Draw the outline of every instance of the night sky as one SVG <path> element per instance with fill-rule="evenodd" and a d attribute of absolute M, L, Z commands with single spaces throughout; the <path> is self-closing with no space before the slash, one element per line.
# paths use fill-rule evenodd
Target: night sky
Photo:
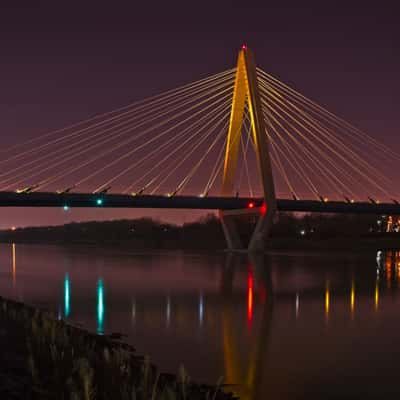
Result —
<path fill-rule="evenodd" d="M 285 1 L 278 5 L 260 1 L 257 6 L 244 1 L 184 2 L 69 2 L 62 6 L 56 2 L 33 1 L 28 6 L 0 5 L 0 46 L 1 50 L 0 79 L 0 127 L 2 148 L 124 105 L 235 66 L 238 49 L 243 42 L 253 49 L 258 65 L 399 152 L 400 140 L 398 136 L 400 92 L 400 57 L 398 49 L 400 30 L 395 2 L 311 2 Z M 63 223 L 74 220 L 110 218 L 130 218 L 146 215 L 181 222 L 202 214 L 191 211 L 127 210 L 75 210 L 65 213 L 61 210 L 4 210 L 0 211 L 0 227 Z"/>

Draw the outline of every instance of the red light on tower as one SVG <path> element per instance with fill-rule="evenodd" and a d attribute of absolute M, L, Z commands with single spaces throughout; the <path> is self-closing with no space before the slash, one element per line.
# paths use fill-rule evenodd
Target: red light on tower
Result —
<path fill-rule="evenodd" d="M 249 202 L 248 204 L 248 208 L 254 208 L 255 205 L 254 202 Z"/>

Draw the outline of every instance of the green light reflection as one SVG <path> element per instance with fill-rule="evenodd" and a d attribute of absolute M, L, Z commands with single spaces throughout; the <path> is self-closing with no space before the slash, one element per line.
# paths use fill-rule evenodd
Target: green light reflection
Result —
<path fill-rule="evenodd" d="M 104 306 L 104 284 L 102 279 L 100 278 L 97 283 L 97 331 L 100 335 L 104 333 L 103 326 L 104 328 L 104 315 L 105 311 Z"/>
<path fill-rule="evenodd" d="M 71 311 L 70 306 L 70 280 L 68 272 L 65 276 L 64 281 L 64 315 L 66 318 L 69 317 Z"/>

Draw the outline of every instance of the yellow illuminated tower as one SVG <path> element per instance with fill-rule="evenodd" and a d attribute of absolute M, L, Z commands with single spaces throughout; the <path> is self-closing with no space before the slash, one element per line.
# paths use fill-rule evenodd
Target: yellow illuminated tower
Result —
<path fill-rule="evenodd" d="M 234 181 L 236 172 L 245 106 L 247 105 L 250 117 L 252 138 L 257 159 L 258 170 L 263 190 L 264 207 L 231 211 L 220 211 L 220 217 L 229 250 L 242 250 L 246 248 L 250 251 L 260 251 L 264 249 L 266 238 L 276 210 L 276 201 L 271 162 L 269 153 L 268 136 L 262 112 L 258 84 L 256 66 L 252 52 L 244 45 L 239 52 L 228 134 L 226 145 L 222 187 L 222 196 L 234 196 Z M 259 214 L 257 224 L 248 245 L 243 245 L 238 233 L 235 220 L 237 216 L 244 214 Z"/>

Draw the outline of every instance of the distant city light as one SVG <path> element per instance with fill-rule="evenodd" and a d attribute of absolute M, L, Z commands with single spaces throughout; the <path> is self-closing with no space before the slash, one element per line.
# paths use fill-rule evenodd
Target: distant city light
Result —
<path fill-rule="evenodd" d="M 12 231 L 15 231 L 16 229 L 15 225 L 14 227 L 13 225 L 11 228 Z"/>
<path fill-rule="evenodd" d="M 102 205 L 103 204 L 103 200 L 100 198 L 99 197 L 96 201 L 97 206 L 98 205 Z"/>
<path fill-rule="evenodd" d="M 68 205 L 64 205 L 63 208 L 64 211 L 68 211 L 69 210 L 69 206 Z"/>
<path fill-rule="evenodd" d="M 301 231 L 300 229 L 300 235 L 303 236 L 307 233 L 306 232 L 303 228 Z"/>
<path fill-rule="evenodd" d="M 249 202 L 248 204 L 248 208 L 254 208 L 255 205 L 254 202 Z"/>

